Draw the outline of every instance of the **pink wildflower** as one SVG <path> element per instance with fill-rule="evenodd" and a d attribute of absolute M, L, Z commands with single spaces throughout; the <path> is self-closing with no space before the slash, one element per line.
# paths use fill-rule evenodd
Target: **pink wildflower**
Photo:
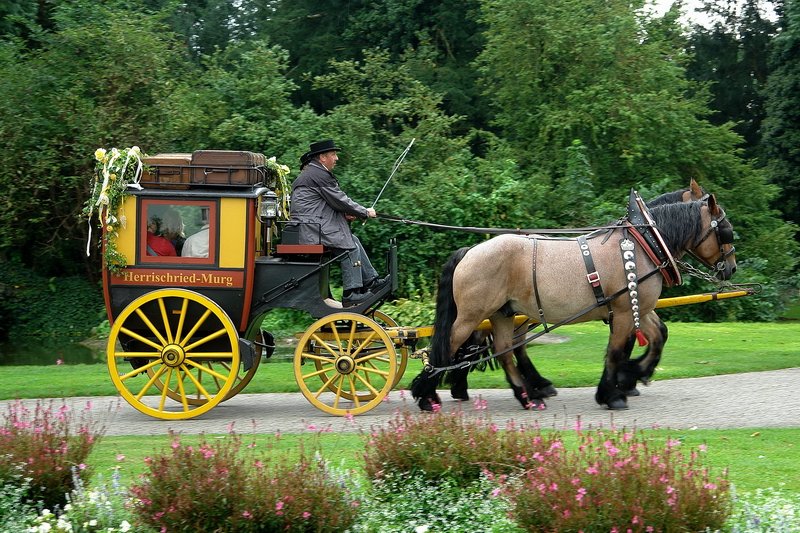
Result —
<path fill-rule="evenodd" d="M 278 511 L 282 510 L 285 504 L 284 503 L 282 500 L 278 500 L 276 503 L 275 507 L 277 511 Z"/>
<path fill-rule="evenodd" d="M 705 453 L 707 450 L 707 446 L 704 444 L 702 444 L 698 446 L 698 450 L 701 452 Z"/>
<path fill-rule="evenodd" d="M 715 490 L 717 489 L 717 485 L 713 483 L 705 483 L 704 486 L 705 489 L 711 490 Z"/>
<path fill-rule="evenodd" d="M 311 515 L 311 513 L 307 511 L 305 511 L 302 516 L 304 520 L 305 519 L 308 519 Z"/>
<path fill-rule="evenodd" d="M 116 460 L 119 461 L 124 461 L 126 457 L 124 454 L 117 454 L 116 456 Z"/>
<path fill-rule="evenodd" d="M 599 470 L 598 469 L 594 464 L 586 469 L 586 472 L 591 475 L 598 474 Z"/>
<path fill-rule="evenodd" d="M 680 445 L 681 441 L 677 439 L 669 439 L 666 444 L 666 447 L 669 448 L 676 447 Z"/>
<path fill-rule="evenodd" d="M 587 493 L 587 490 L 582 487 L 578 489 L 576 494 L 575 499 L 580 502 L 584 497 Z"/>
<path fill-rule="evenodd" d="M 62 365 L 64 363 L 63 359 L 59 359 L 61 358 L 57 359 L 55 364 L 58 365 Z"/>
<path fill-rule="evenodd" d="M 252 514 L 247 510 L 246 510 L 242 512 L 242 516 L 246 519 L 248 519 L 252 518 Z"/>
<path fill-rule="evenodd" d="M 345 420 L 349 423 L 355 422 L 354 421 L 354 416 L 352 413 L 348 411 L 345 416 Z"/>

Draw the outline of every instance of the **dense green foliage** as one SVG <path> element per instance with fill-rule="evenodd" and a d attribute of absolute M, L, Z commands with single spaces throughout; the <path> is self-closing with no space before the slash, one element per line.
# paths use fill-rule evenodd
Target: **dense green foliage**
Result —
<path fill-rule="evenodd" d="M 311 141 L 332 136 L 345 148 L 337 171 L 346 192 L 368 206 L 382 187 L 397 156 L 413 137 L 416 145 L 375 208 L 380 212 L 453 225 L 514 227 L 571 226 L 604 223 L 621 215 L 630 186 L 649 197 L 684 186 L 692 176 L 720 198 L 737 228 L 738 280 L 769 283 L 761 298 L 731 306 L 723 318 L 700 306 L 679 311 L 684 319 L 769 319 L 778 315 L 797 280 L 798 245 L 795 239 L 797 204 L 797 163 L 792 141 L 797 122 L 790 87 L 796 68 L 797 1 L 787 1 L 778 25 L 763 19 L 754 0 L 747 0 L 745 11 L 711 30 L 682 28 L 675 8 L 661 17 L 644 14 L 645 1 L 505 0 L 367 2 L 258 0 L 183 2 L 172 0 L 63 0 L 33 4 L 16 0 L 3 7 L 0 45 L 0 261 L 13 257 L 43 276 L 79 275 L 96 280 L 100 263 L 96 245 L 86 257 L 87 224 L 78 217 L 89 188 L 95 148 L 140 146 L 147 153 L 190 151 L 203 148 L 252 150 L 276 157 L 297 170 L 297 159 Z M 448 253 L 482 238 L 378 220 L 357 229 L 379 267 L 388 238 L 398 238 L 401 260 L 401 297 L 412 297 L 433 286 Z M 704 290 L 704 284 L 693 282 L 683 292 Z M 771 63 L 761 61 L 768 46 Z"/>

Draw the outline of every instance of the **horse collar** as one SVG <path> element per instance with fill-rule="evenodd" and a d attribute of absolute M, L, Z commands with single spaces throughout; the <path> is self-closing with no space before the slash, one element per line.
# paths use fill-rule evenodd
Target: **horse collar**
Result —
<path fill-rule="evenodd" d="M 635 190 L 631 190 L 628 208 L 628 223 L 636 230 L 630 232 L 632 237 L 637 241 L 650 258 L 660 269 L 667 287 L 679 285 L 683 282 L 676 262 L 658 230 L 645 203 Z"/>

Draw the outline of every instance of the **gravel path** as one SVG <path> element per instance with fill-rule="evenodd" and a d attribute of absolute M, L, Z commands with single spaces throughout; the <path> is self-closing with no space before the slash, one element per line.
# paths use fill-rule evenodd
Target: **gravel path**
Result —
<path fill-rule="evenodd" d="M 557 397 L 548 399 L 546 411 L 523 411 L 509 389 L 476 389 L 470 391 L 473 401 L 457 402 L 449 399 L 449 392 L 441 391 L 444 413 L 459 408 L 468 416 L 485 416 L 502 427 L 509 419 L 521 423 L 539 422 L 543 427 L 572 428 L 579 419 L 584 426 L 612 425 L 643 428 L 657 427 L 678 429 L 701 428 L 715 429 L 733 428 L 800 427 L 800 367 L 782 370 L 685 379 L 655 381 L 650 387 L 640 387 L 641 396 L 629 398 L 629 410 L 610 412 L 594 403 L 594 387 L 560 389 Z M 383 404 L 368 412 L 349 419 L 329 415 L 317 409 L 301 393 L 261 394 L 240 394 L 196 419 L 177 421 L 154 419 L 136 410 L 119 397 L 69 398 L 66 403 L 82 409 L 89 401 L 97 415 L 106 419 L 107 435 L 163 435 L 170 429 L 183 433 L 227 433 L 232 425 L 237 432 L 290 433 L 325 430 L 347 432 L 360 431 L 381 426 L 401 411 L 419 412 L 407 391 L 393 391 Z M 485 401 L 486 409 L 476 409 L 477 397 Z M 0 409 L 5 410 L 5 402 L 0 402 Z M 32 405 L 36 400 L 25 400 Z"/>

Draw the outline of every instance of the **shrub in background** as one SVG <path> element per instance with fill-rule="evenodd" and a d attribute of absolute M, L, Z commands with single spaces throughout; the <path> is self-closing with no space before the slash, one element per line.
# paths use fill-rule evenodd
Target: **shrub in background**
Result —
<path fill-rule="evenodd" d="M 90 414 L 91 404 L 78 414 L 63 403 L 57 409 L 53 401 L 37 401 L 32 411 L 18 400 L 9 404 L 0 427 L 0 482 L 14 484 L 20 479 L 28 478 L 29 482 L 25 495 L 26 500 L 40 503 L 49 508 L 63 504 L 67 494 L 74 489 L 72 468 L 76 466 L 79 479 L 88 479 L 90 475 L 89 469 L 84 462 L 105 429 L 101 424 L 92 420 Z"/>
<path fill-rule="evenodd" d="M 275 462 L 265 457 L 261 458 L 243 449 L 241 437 L 232 433 L 225 438 L 209 443 L 204 437 L 197 445 L 183 445 L 176 435 L 172 435 L 171 451 L 147 460 L 148 469 L 131 488 L 135 513 L 143 523 L 158 530 L 173 532 L 188 532 L 205 531 L 242 533 L 268 531 L 344 531 L 354 521 L 357 503 L 350 500 L 344 486 L 331 476 L 320 459 L 311 458 L 301 450 L 300 458 L 292 463 Z"/>
<path fill-rule="evenodd" d="M 375 430 L 369 435 L 364 458 L 366 472 L 369 478 L 375 480 L 393 476 L 412 475 L 434 480 L 448 477 L 465 486 L 479 480 L 485 470 L 506 474 L 517 471 L 525 465 L 525 457 L 546 453 L 558 434 L 538 432 L 534 434 L 526 426 L 518 426 L 512 421 L 504 428 L 499 427 L 487 418 L 466 418 L 460 410 L 448 413 L 412 414 L 406 411 L 398 414 L 383 427 Z M 481 408 L 481 399 L 475 399 L 476 408 Z"/>

